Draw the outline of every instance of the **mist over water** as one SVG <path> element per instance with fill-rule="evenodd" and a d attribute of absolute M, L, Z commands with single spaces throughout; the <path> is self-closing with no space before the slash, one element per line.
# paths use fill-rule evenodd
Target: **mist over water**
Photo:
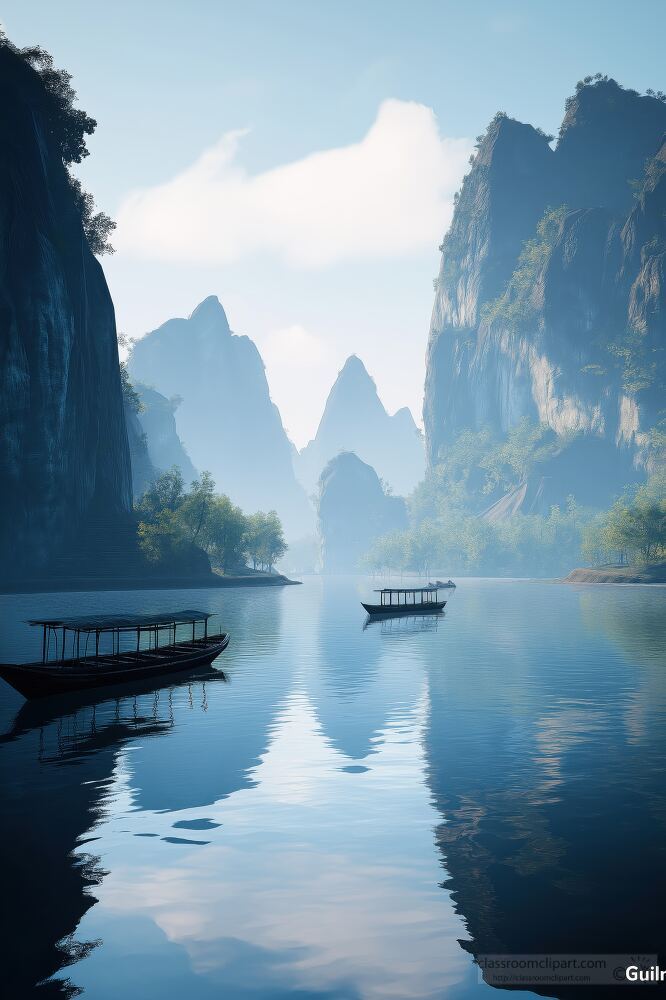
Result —
<path fill-rule="evenodd" d="M 302 588 L 104 593 L 104 611 L 167 611 L 187 606 L 217 612 L 233 638 L 212 675 L 66 709 L 23 702 L 2 686 L 0 769 L 7 819 L 0 830 L 5 897 L 10 903 L 4 975 L 12 996 L 29 995 L 37 980 L 51 977 L 43 995 L 67 995 L 67 980 L 93 998 L 332 997 L 482 997 L 494 991 L 480 980 L 473 955 L 488 952 L 658 952 L 664 928 L 656 913 L 666 867 L 666 680 L 666 588 L 570 588 L 540 582 L 461 580 L 442 617 L 366 623 L 360 604 L 375 584 L 366 579 L 310 578 Z M 28 616 L 100 610 L 100 594 L 2 595 L 2 660 L 31 659 L 39 640 L 23 622 Z"/>

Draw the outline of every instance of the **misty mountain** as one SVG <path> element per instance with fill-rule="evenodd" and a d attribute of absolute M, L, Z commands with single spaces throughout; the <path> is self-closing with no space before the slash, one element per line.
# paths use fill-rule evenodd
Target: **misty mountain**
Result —
<path fill-rule="evenodd" d="M 129 399 L 124 400 L 125 416 L 131 463 L 132 485 L 132 495 L 134 501 L 138 501 L 148 489 L 159 474 L 150 457 L 147 438 L 139 418 L 139 414 Z"/>
<path fill-rule="evenodd" d="M 312 530 L 314 515 L 303 488 L 296 482 L 291 459 L 291 447 L 276 407 L 271 401 L 263 363 L 255 344 L 246 336 L 235 335 L 230 329 L 224 309 L 214 295 L 201 302 L 189 318 L 171 319 L 136 343 L 127 365 L 133 379 L 168 397 L 181 396 L 178 412 L 178 433 L 196 469 L 211 471 L 218 488 L 247 512 L 277 510 L 289 538 L 301 537 Z"/>
<path fill-rule="evenodd" d="M 104 275 L 84 233 L 81 197 L 70 181 L 63 160 L 74 158 L 67 148 L 82 112 L 72 125 L 72 112 L 61 109 L 55 117 L 53 98 L 36 70 L 8 44 L 0 44 L 0 218 L 0 301 L 2 315 L 0 417 L 0 475 L 3 487 L 0 526 L 0 559 L 4 572 L 18 575 L 42 570 L 93 519 L 111 531 L 111 524 L 128 519 L 131 502 L 130 460 L 121 393 L 114 311 Z"/>
<path fill-rule="evenodd" d="M 666 326 L 664 264 L 666 257 L 666 105 L 658 98 L 623 89 L 615 81 L 600 77 L 579 84 L 575 96 L 569 99 L 556 147 L 540 130 L 498 114 L 478 142 L 478 150 L 457 198 L 453 221 L 443 243 L 429 340 L 424 408 L 428 460 L 432 465 L 462 431 L 490 427 L 505 433 L 525 417 L 548 426 L 557 434 L 569 459 L 560 463 L 558 493 L 574 493 L 581 502 L 603 504 L 650 464 L 650 437 L 663 405 L 663 373 Z"/>
<path fill-rule="evenodd" d="M 378 395 L 375 383 L 358 357 L 353 355 L 346 360 L 329 394 L 316 435 L 295 459 L 296 473 L 310 494 L 314 491 L 321 472 L 330 460 L 343 451 L 352 451 L 365 462 L 371 464 L 381 478 L 400 494 L 409 493 L 424 475 L 425 459 L 422 438 L 408 408 L 404 407 L 391 416 L 387 412 Z"/>
<path fill-rule="evenodd" d="M 368 551 L 374 539 L 391 531 L 404 529 L 407 525 L 406 507 L 404 498 L 386 495 L 375 470 L 350 452 L 343 452 L 329 462 L 322 473 L 319 486 L 319 526 L 322 568 L 324 572 L 351 572 L 359 569 L 362 556 Z"/>
<path fill-rule="evenodd" d="M 139 382 L 134 385 L 141 407 L 137 415 L 138 422 L 145 439 L 150 462 L 158 474 L 176 467 L 182 474 L 185 484 L 189 485 L 196 478 L 198 474 L 178 434 L 176 414 L 180 401 L 178 397 L 167 398 L 156 390 Z"/>

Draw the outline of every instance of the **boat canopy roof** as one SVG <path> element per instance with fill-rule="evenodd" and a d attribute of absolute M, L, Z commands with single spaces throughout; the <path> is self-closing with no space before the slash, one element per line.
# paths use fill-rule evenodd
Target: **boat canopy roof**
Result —
<path fill-rule="evenodd" d="M 62 628 L 84 632 L 96 632 L 143 629 L 167 625 L 189 624 L 206 621 L 212 616 L 211 612 L 187 609 L 187 610 L 138 615 L 134 614 L 121 614 L 93 617 L 67 617 L 52 619 L 44 619 L 30 620 L 28 624 L 41 626 L 49 628 Z"/>
<path fill-rule="evenodd" d="M 382 594 L 394 594 L 431 593 L 437 591 L 438 587 L 434 585 L 428 585 L 424 587 L 392 588 L 386 588 L 376 589 L 374 592 Z"/>

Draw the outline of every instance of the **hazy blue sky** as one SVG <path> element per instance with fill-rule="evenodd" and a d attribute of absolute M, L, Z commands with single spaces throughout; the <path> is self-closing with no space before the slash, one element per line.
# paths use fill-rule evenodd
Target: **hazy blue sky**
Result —
<path fill-rule="evenodd" d="M 0 19 L 17 45 L 40 43 L 72 74 L 81 104 L 99 123 L 80 174 L 100 206 L 120 220 L 115 257 L 103 259 L 122 331 L 138 336 L 174 315 L 186 315 L 208 293 L 220 296 L 235 332 L 249 334 L 264 352 L 272 394 L 297 445 L 313 434 L 329 387 L 348 353 L 358 352 L 375 378 L 388 409 L 408 404 L 420 421 L 424 358 L 440 240 L 472 141 L 498 109 L 555 133 L 562 116 L 564 100 L 580 77 L 600 70 L 639 90 L 666 89 L 663 53 L 666 7 L 664 0 L 589 0 L 545 2 L 327 0 L 142 2 L 79 0 L 0 0 Z"/>

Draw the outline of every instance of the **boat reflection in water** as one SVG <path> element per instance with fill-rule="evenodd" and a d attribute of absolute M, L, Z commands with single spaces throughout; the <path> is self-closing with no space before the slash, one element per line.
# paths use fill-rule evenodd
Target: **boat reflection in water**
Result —
<path fill-rule="evenodd" d="M 3 821 L 0 825 L 5 906 L 3 996 L 70 997 L 76 988 L 96 1000 L 267 999 L 292 996 L 337 1000 L 383 997 L 489 1000 L 499 992 L 482 980 L 473 959 L 488 955 L 653 955 L 663 948 L 666 857 L 666 804 L 663 779 L 666 756 L 666 593 L 645 588 L 584 591 L 533 582 L 469 581 L 452 621 L 425 615 L 358 623 L 358 602 L 367 581 L 319 578 L 278 593 L 215 593 L 209 601 L 237 638 L 223 657 L 225 673 L 118 698 L 24 706 L 0 746 Z M 589 988 L 534 983 L 533 991 L 562 1000 L 588 997 Z M 4 598 L 7 621 L 26 619 L 25 601 Z M 43 617 L 64 614 L 65 597 L 43 599 Z M 136 609 L 147 613 L 166 598 L 159 593 Z M 609 1000 L 625 988 L 605 985 L 599 995 Z M 2 659 L 17 659 L 18 642 L 2 649 Z M 0 685 L 5 710 L 14 693 Z"/>
<path fill-rule="evenodd" d="M 439 623 L 446 616 L 444 611 L 428 615 L 422 614 L 409 616 L 403 615 L 396 616 L 391 614 L 381 615 L 368 615 L 363 625 L 363 631 L 376 625 L 381 635 L 413 635 L 423 632 L 437 631 Z"/>
<path fill-rule="evenodd" d="M 43 996 L 71 996 L 72 985 L 67 979 L 54 978 L 64 967 L 85 959 L 102 941 L 74 939 L 74 933 L 83 916 L 98 902 L 94 891 L 104 877 L 99 856 L 95 852 L 95 819 L 105 807 L 106 793 L 117 767 L 119 753 L 136 741 L 168 735 L 174 728 L 174 699 L 185 700 L 193 711 L 206 712 L 209 686 L 227 681 L 224 673 L 209 666 L 189 677 L 133 684 L 128 692 L 114 697 L 91 691 L 24 702 L 6 733 L 0 736 L 0 779 L 3 789 L 3 854 L 13 862 L 3 865 L 3 892 L 5 900 L 24 900 L 23 906 L 14 906 L 4 939 L 9 940 L 2 971 L 3 995 L 14 997 L 31 996 L 36 984 L 48 980 L 38 991 Z"/>

